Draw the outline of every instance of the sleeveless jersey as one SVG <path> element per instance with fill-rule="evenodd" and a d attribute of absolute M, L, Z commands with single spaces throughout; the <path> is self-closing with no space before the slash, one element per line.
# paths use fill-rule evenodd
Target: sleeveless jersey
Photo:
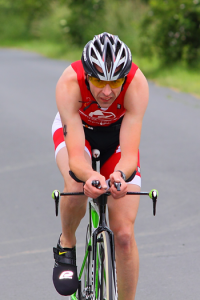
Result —
<path fill-rule="evenodd" d="M 130 71 L 127 76 L 127 78 L 122 90 L 119 95 L 115 100 L 110 106 L 110 107 L 106 109 L 100 108 L 98 104 L 94 98 L 91 93 L 87 88 L 85 81 L 85 72 L 82 65 L 82 61 L 77 61 L 71 64 L 71 65 L 74 70 L 77 74 L 77 78 L 80 89 L 82 100 L 82 105 L 80 109 L 79 108 L 79 113 L 81 118 L 87 125 L 92 126 L 108 126 L 114 123 L 124 116 L 125 112 L 124 103 L 124 97 L 128 87 L 134 77 L 138 67 L 133 63 Z"/>

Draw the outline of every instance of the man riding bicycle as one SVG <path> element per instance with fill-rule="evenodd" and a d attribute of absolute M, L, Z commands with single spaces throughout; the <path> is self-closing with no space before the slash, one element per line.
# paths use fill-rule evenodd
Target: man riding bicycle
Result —
<path fill-rule="evenodd" d="M 84 48 L 81 60 L 73 63 L 63 72 L 57 84 L 56 91 L 56 99 L 58 110 L 52 128 L 53 138 L 55 146 L 56 160 L 59 169 L 64 179 L 64 192 L 78 192 L 84 189 L 85 197 L 73 196 L 62 198 L 60 206 L 62 230 L 57 246 L 54 250 L 55 265 L 53 272 L 53 279 L 56 290 L 63 295 L 69 295 L 75 292 L 78 286 L 76 263 L 76 241 L 75 232 L 86 212 L 87 197 L 96 198 L 108 189 L 107 182 L 110 178 L 110 189 L 111 195 L 108 200 L 109 220 L 110 227 L 114 234 L 116 255 L 118 294 L 119 300 L 129 299 L 130 300 L 135 298 L 139 269 L 139 259 L 137 247 L 134 235 L 134 226 L 139 204 L 139 196 L 134 196 L 134 200 L 126 196 L 127 191 L 140 191 L 141 183 L 139 152 L 139 147 L 143 118 L 148 102 L 148 83 L 140 69 L 133 63 L 130 49 L 118 37 L 105 32 L 94 37 Z M 91 160 L 93 149 L 99 149 L 101 154 L 101 173 L 92 170 Z M 101 188 L 97 188 L 91 185 L 93 180 L 99 180 Z M 114 182 L 121 182 L 120 192 L 116 188 Z M 83 183 L 78 182 L 73 178 L 77 178 L 85 183 L 83 188 Z"/>

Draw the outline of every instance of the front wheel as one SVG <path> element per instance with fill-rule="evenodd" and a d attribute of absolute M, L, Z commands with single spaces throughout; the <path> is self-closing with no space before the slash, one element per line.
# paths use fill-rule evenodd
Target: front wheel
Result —
<path fill-rule="evenodd" d="M 117 300 L 117 292 L 116 275 L 115 266 L 113 262 L 111 249 L 110 238 L 108 232 L 104 231 L 98 235 L 97 242 L 97 250 L 96 267 L 95 286 L 94 290 L 95 294 L 95 299 L 98 300 Z"/>
<path fill-rule="evenodd" d="M 86 242 L 85 246 L 86 260 L 84 265 L 83 274 L 81 282 L 82 288 L 81 297 L 82 298 L 78 300 L 92 300 L 93 296 L 92 298 L 92 246 L 89 245 L 90 238 L 90 234 L 89 225 L 87 226 L 86 237 Z"/>

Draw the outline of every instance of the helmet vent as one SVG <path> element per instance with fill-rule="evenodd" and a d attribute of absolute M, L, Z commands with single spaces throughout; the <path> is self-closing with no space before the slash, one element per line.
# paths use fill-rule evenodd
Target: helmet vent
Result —
<path fill-rule="evenodd" d="M 111 80 L 117 80 L 118 78 L 122 78 L 126 76 L 129 72 L 131 68 L 132 64 L 132 59 L 130 49 L 115 35 L 110 34 L 106 32 L 94 36 L 93 40 L 89 41 L 85 47 L 81 58 L 84 69 L 86 73 L 99 79 L 108 81 Z"/>
<path fill-rule="evenodd" d="M 102 51 L 100 45 L 98 41 L 96 41 L 95 40 L 94 45 L 99 53 L 102 55 Z"/>
<path fill-rule="evenodd" d="M 110 72 L 110 70 L 112 62 L 112 53 L 109 43 L 107 46 L 107 55 L 106 57 L 107 67 Z"/>
<path fill-rule="evenodd" d="M 121 58 L 125 57 L 125 49 L 123 49 L 121 56 Z"/>
<path fill-rule="evenodd" d="M 97 59 L 97 57 L 93 49 L 92 48 L 91 55 L 92 57 L 96 59 Z"/>
<path fill-rule="evenodd" d="M 114 44 L 114 40 L 112 36 L 110 36 L 110 41 L 112 44 L 113 45 Z"/>
<path fill-rule="evenodd" d="M 101 43 L 104 44 L 105 36 L 103 35 L 101 35 L 100 38 Z"/>
<path fill-rule="evenodd" d="M 116 57 L 121 47 L 121 44 L 118 40 L 116 47 Z"/>

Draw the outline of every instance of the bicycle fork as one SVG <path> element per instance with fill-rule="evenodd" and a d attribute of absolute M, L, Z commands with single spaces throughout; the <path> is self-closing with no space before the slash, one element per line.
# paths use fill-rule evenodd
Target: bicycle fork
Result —
<path fill-rule="evenodd" d="M 103 241 L 101 237 L 97 237 L 103 232 L 107 232 L 108 233 L 111 252 L 111 256 L 113 269 L 113 277 L 116 283 L 116 272 L 115 257 L 114 236 L 113 232 L 109 229 L 106 223 L 106 213 L 107 195 L 101 195 L 98 200 L 100 205 L 99 206 L 99 216 L 100 216 L 98 228 L 95 229 L 92 235 L 92 287 L 93 299 L 95 300 L 95 296 L 97 292 L 98 291 L 94 289 L 97 288 L 97 281 L 98 279 L 96 267 L 98 270 L 98 264 L 102 263 L 101 258 L 97 259 L 97 248 L 98 243 L 102 242 Z"/>

